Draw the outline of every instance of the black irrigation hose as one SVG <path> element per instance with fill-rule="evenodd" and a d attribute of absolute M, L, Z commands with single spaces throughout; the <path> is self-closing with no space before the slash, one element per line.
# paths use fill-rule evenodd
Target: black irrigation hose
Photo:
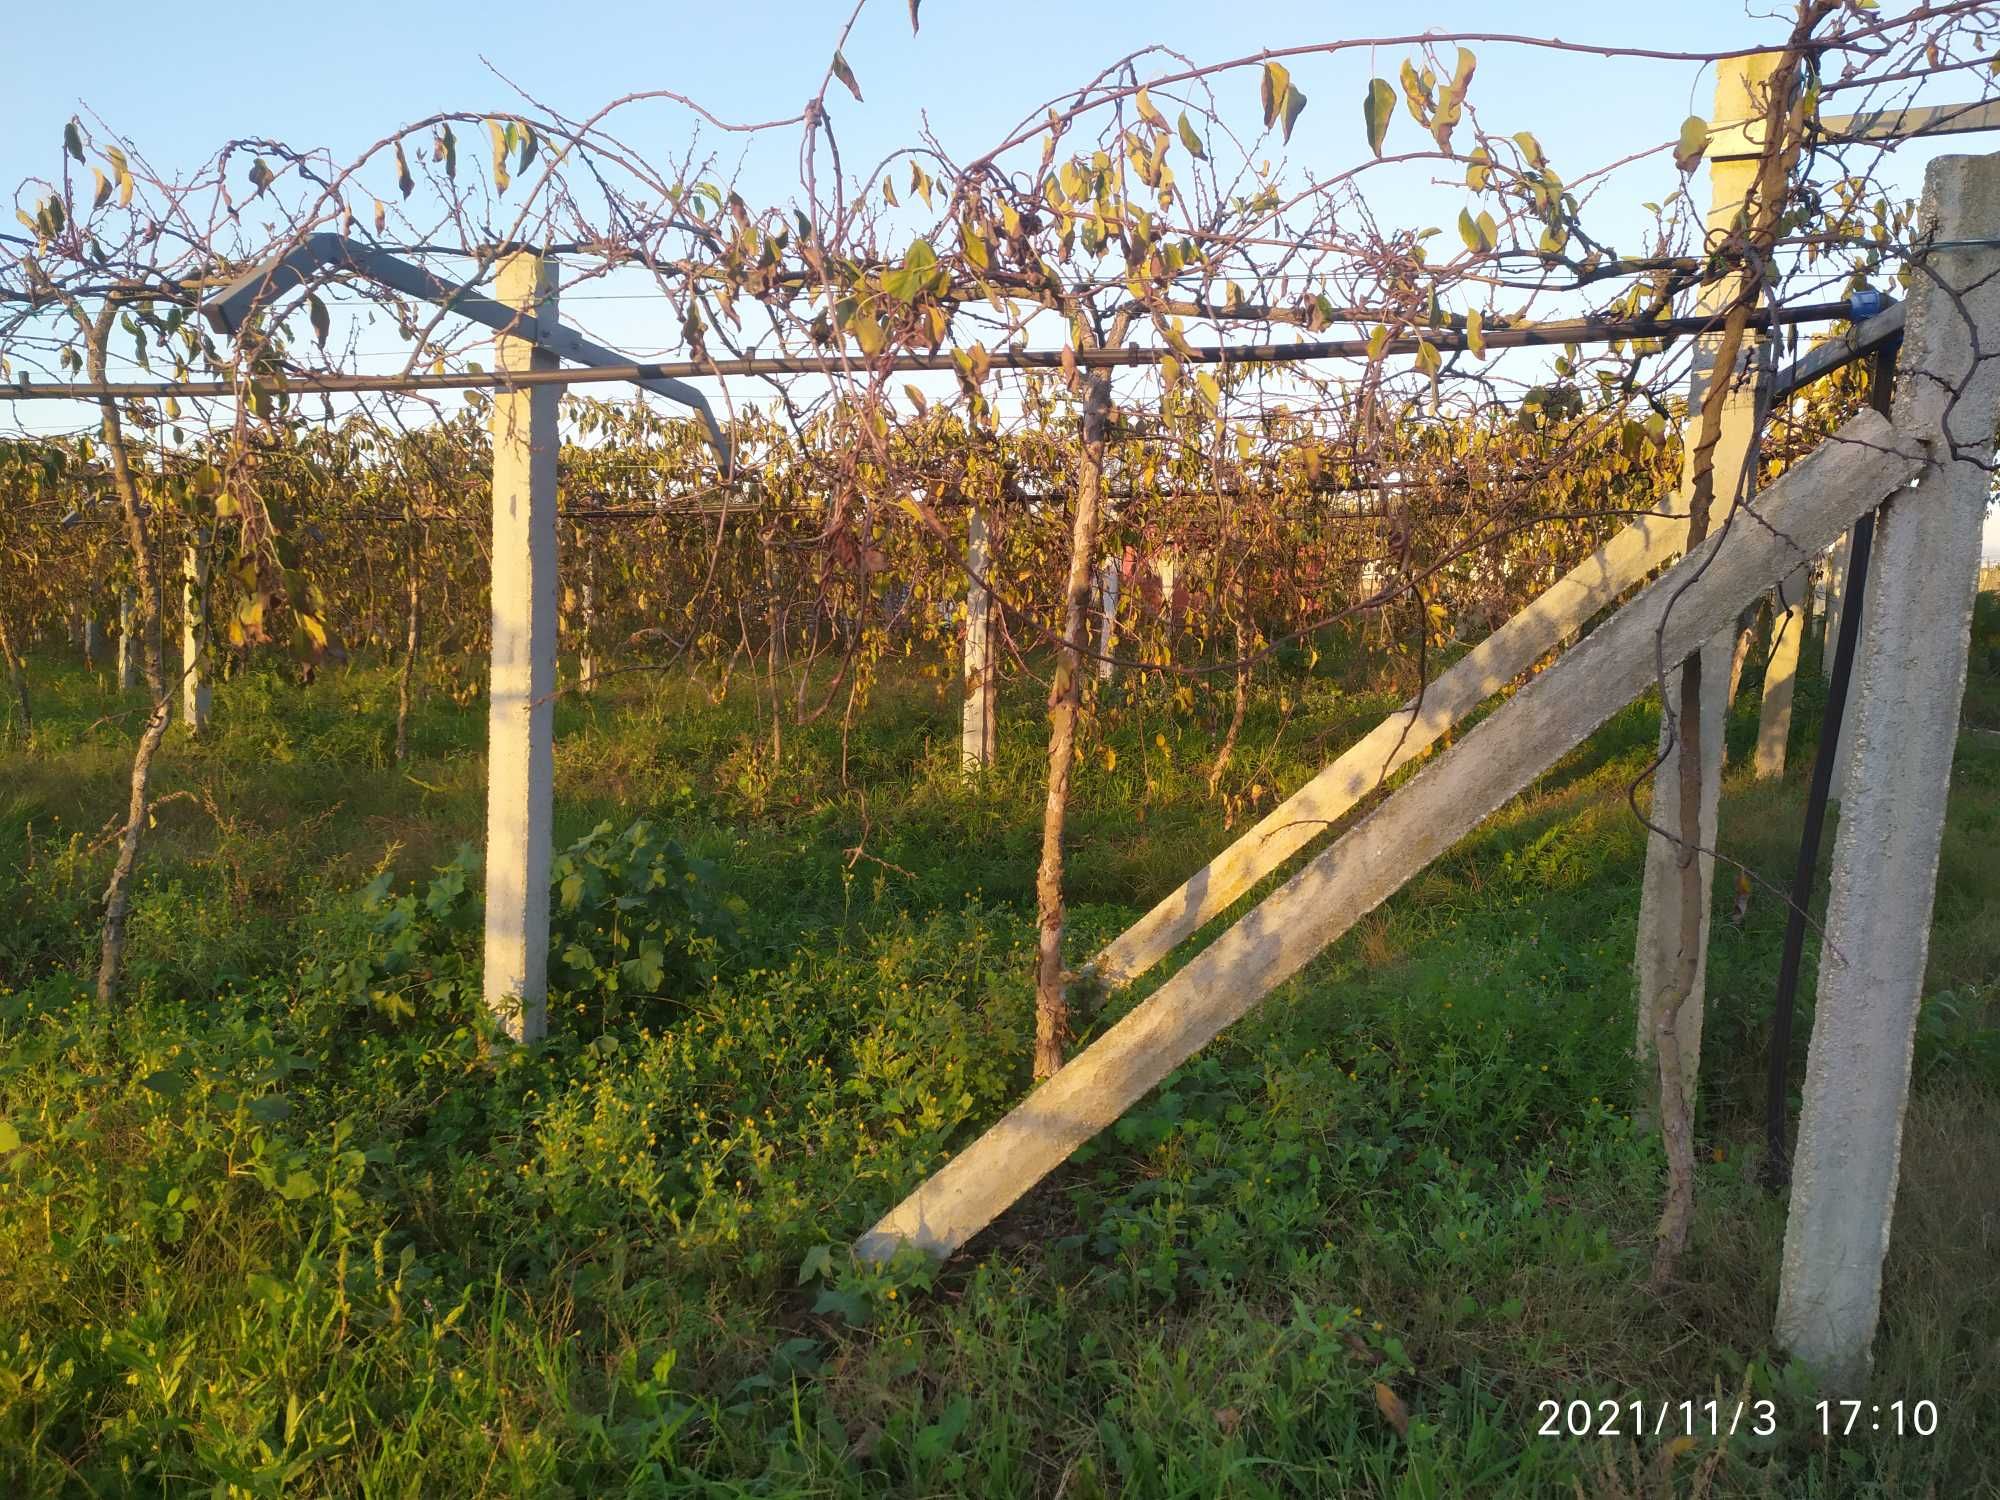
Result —
<path fill-rule="evenodd" d="M 1795 1003 L 1810 903 L 1860 627 L 1876 514 L 1871 510 L 1854 523 L 1828 695 L 1821 723 L 1792 888 L 1778 980 L 1770 1046 L 1766 1109 L 1765 1186 L 1774 1191 L 1789 1183 L 1791 1160 L 1787 1141 L 1789 1073 Z M 1871 405 L 1886 413 L 1896 354 L 1892 347 L 1874 355 Z"/>

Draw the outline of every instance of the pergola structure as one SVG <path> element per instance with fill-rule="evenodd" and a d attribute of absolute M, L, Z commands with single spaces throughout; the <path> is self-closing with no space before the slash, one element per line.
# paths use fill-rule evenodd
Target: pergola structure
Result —
<path fill-rule="evenodd" d="M 1731 519 L 1686 556 L 1686 488 L 1606 544 L 1096 956 L 1091 968 L 1113 986 L 1132 982 L 1476 708 L 1622 596 L 1630 601 L 1214 942 L 862 1237 L 858 1253 L 881 1259 L 905 1244 L 952 1252 L 1172 1070 L 1676 663 L 1700 652 L 1704 667 L 1701 852 L 1659 833 L 1649 843 L 1637 959 L 1642 1040 L 1680 960 L 1682 860 L 1699 856 L 1704 948 L 1726 697 L 1745 607 L 1775 587 L 1789 612 L 1807 565 L 1872 514 L 1875 582 L 1863 601 L 1846 603 L 1841 638 L 1858 642 L 1845 810 L 1838 835 L 1778 1314 L 1780 1340 L 1842 1383 L 1865 1373 L 1878 1305 L 1985 502 L 2000 378 L 1989 348 L 2000 342 L 2000 157 L 1938 160 L 1926 177 L 1923 252 L 1907 298 L 1780 374 L 1769 370 L 1770 343 L 1751 339 L 1736 370 L 1696 369 L 1696 397 L 1716 378 L 1729 382 L 1714 492 Z M 558 322 L 553 261 L 525 248 L 499 258 L 496 301 L 341 236 L 314 235 L 286 256 L 243 277 L 206 304 L 219 329 L 240 330 L 251 306 L 325 274 L 367 277 L 496 330 L 500 369 L 494 382 L 493 645 L 490 718 L 485 995 L 515 1037 L 530 1041 L 545 1030 L 556 621 L 556 403 L 565 359 L 695 408 L 728 462 L 723 436 L 701 395 L 675 375 L 593 344 Z M 1784 478 L 1755 491 L 1757 431 L 1772 398 L 1901 339 L 1894 405 L 1860 415 Z M 1733 220 L 1762 150 L 1757 95 L 1769 58 L 1724 63 L 1711 138 L 1712 230 Z M 994 733 L 986 518 L 969 524 L 963 761 L 975 769 L 991 757 Z M 1823 138 L 1860 140 L 2000 127 L 2000 110 L 1985 106 L 1822 119 Z M 1766 685 L 1766 734 L 1782 746 L 1799 633 L 1781 628 Z M 1667 725 L 1653 803 L 1655 824 L 1677 825 L 1681 742 Z M 1250 358 L 1303 359 L 1361 352 L 1339 341 L 1255 350 Z M 1700 981 L 1679 1014 L 1684 1054 L 1699 1055 Z M 1735 300 L 1741 288 L 1727 281 L 1708 288 L 1695 327 Z M 1091 350 L 1090 364 L 1154 363 L 1159 350 Z M 1059 354 L 1011 350 L 994 368 L 1054 366 Z M 1115 629 L 1114 573 L 1107 573 L 1102 641 L 1108 658 Z M 397 383 L 360 376 L 339 388 L 396 389 Z"/>

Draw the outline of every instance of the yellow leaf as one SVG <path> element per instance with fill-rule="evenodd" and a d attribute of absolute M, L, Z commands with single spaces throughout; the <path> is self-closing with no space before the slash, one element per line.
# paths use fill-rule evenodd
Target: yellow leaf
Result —
<path fill-rule="evenodd" d="M 1400 1437 L 1408 1437 L 1409 1415 L 1406 1405 L 1397 1393 L 1385 1383 L 1378 1381 L 1373 1386 L 1374 1398 L 1380 1413 Z"/>

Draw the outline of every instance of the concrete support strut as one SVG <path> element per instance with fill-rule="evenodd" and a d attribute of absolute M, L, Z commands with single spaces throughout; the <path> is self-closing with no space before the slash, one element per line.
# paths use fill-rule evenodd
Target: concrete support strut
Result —
<path fill-rule="evenodd" d="M 1898 494 L 1878 517 L 1847 724 L 1849 775 L 1836 840 L 1776 1316 L 1776 1338 L 1838 1389 L 1856 1389 L 1868 1375 L 1898 1173 L 1915 1026 L 1922 990 L 1945 804 L 1956 744 L 2000 387 L 2000 248 L 2000 156 L 1939 158 L 1926 171 L 1922 223 L 1940 247 L 1915 259 L 1892 408 L 1898 430 L 1926 443 L 1932 460 L 1914 489 Z"/>
<path fill-rule="evenodd" d="M 881 1220 L 855 1247 L 859 1255 L 881 1261 L 906 1242 L 942 1256 L 956 1249 L 1185 1060 L 1656 680 L 1659 659 L 1680 660 L 1725 629 L 1740 608 L 1798 560 L 1798 549 L 1816 549 L 1918 471 L 1922 455 L 1875 412 L 1866 412 L 1759 499 L 1760 523 L 1713 535 L 1347 834 L 1328 848 Z"/>
<path fill-rule="evenodd" d="M 963 689 L 961 740 L 961 763 L 966 772 L 978 772 L 991 766 L 995 742 L 995 677 L 992 660 L 991 621 L 992 593 L 987 580 L 991 563 L 987 519 L 984 510 L 975 507 L 968 515 L 966 566 L 969 575 L 963 642 Z"/>
<path fill-rule="evenodd" d="M 1527 670 L 1588 619 L 1679 553 L 1686 534 L 1684 502 L 1675 513 L 1642 517 L 1602 545 L 1425 688 L 1421 695 L 1387 718 L 1098 953 L 1088 967 L 1103 983 L 1116 988 L 1137 978 L 1323 832 L 1402 767 L 1421 757 L 1458 721 Z"/>
<path fill-rule="evenodd" d="M 553 788 L 553 699 L 557 678 L 557 490 L 559 388 L 540 386 L 497 392 L 492 403 L 493 480 L 490 690 L 484 970 L 484 999 L 516 1041 L 533 1041 L 545 1033 Z M 501 298 L 521 312 L 528 326 L 553 322 L 556 310 L 556 266 L 531 252 L 516 252 L 499 263 L 497 285 Z M 554 369 L 558 360 L 523 338 L 504 335 L 497 340 L 500 369 Z"/>

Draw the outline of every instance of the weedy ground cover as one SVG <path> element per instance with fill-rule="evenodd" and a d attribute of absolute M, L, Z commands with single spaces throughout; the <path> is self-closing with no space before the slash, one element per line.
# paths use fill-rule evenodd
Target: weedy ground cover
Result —
<path fill-rule="evenodd" d="M 414 727 L 412 760 L 391 763 L 394 674 L 362 666 L 301 688 L 272 669 L 225 683 L 210 737 L 171 743 L 132 941 L 130 999 L 105 1011 L 86 985 L 111 818 L 137 713 L 97 676 L 36 660 L 37 728 L 0 748 L 0 1419 L 0 1490 L 10 1494 L 1365 1495 L 1904 1495 L 1981 1493 L 2000 1402 L 2000 1189 L 1989 1166 L 2000 1148 L 2000 842 L 2000 613 L 1983 597 L 1938 897 L 1874 1398 L 1938 1401 L 1936 1437 L 1820 1440 L 1808 1376 L 1772 1354 L 1767 1334 L 1784 1210 L 1756 1186 L 1765 1028 L 1785 910 L 1766 888 L 1719 878 L 1703 1074 L 1701 1218 L 1686 1283 L 1659 1297 L 1643 1288 L 1661 1153 L 1637 1119 L 1630 964 L 1643 834 L 1626 800 L 1655 743 L 1655 710 L 1635 705 L 1188 1066 L 951 1264 L 855 1268 L 846 1242 L 1021 1093 L 1028 1076 L 1039 750 L 1015 732 L 991 775 L 968 787 L 957 770 L 948 674 L 885 681 L 843 744 L 837 719 L 771 732 L 752 692 L 631 673 L 560 707 L 551 1040 L 526 1052 L 494 1044 L 477 996 L 482 710 L 432 695 Z M 1069 879 L 1079 957 L 1228 842 L 1226 823 L 1298 784 L 1392 700 L 1302 671 L 1253 705 L 1222 806 L 1205 784 L 1219 724 L 1129 684 L 1107 693 L 1088 726 Z M 1542 1400 L 1738 1398 L 1778 1400 L 1778 1432 L 1695 1442 L 1539 1437 Z M 1822 690 L 1808 658 L 1788 779 L 1728 782 L 1723 851 L 1765 881 L 1787 881 Z M 1729 729 L 1739 761 L 1755 726 L 1754 668 Z M 1033 685 L 1003 704 L 1003 724 L 1036 721 Z"/>

